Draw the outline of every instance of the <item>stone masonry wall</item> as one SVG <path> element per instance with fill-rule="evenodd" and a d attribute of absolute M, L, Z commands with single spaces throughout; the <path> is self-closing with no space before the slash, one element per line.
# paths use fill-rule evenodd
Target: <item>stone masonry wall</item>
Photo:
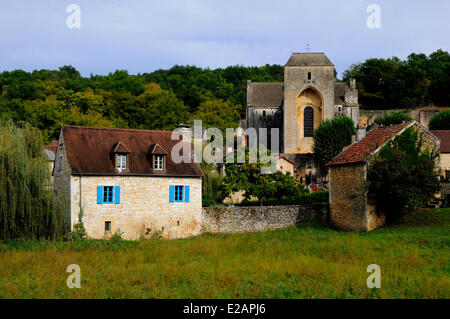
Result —
<path fill-rule="evenodd" d="M 330 184 L 329 188 L 330 194 L 330 220 L 332 224 L 341 229 L 345 230 L 368 231 L 366 188 L 366 165 L 362 164 L 336 166 L 330 167 Z"/>
<path fill-rule="evenodd" d="M 327 221 L 329 212 L 328 205 L 324 204 L 323 206 L 309 208 L 297 205 L 284 206 L 244 207 L 208 207 L 202 209 L 203 221 L 202 231 L 213 233 L 227 233 L 246 232 L 265 231 L 283 228 L 307 221 L 315 219 L 323 221 Z"/>
<path fill-rule="evenodd" d="M 167 239 L 188 237 L 200 234 L 201 228 L 201 208 L 202 204 L 201 193 L 201 178 L 129 176 L 71 176 L 71 225 L 77 223 L 80 210 L 80 193 L 81 195 L 81 206 L 83 210 L 83 223 L 89 236 L 93 238 L 109 237 L 104 231 L 105 221 L 111 221 L 111 234 L 120 229 L 123 239 L 136 239 L 145 235 L 147 228 L 161 233 L 163 238 Z M 120 204 L 97 204 L 97 186 L 120 186 Z M 190 202 L 169 202 L 169 185 L 190 185 Z"/>

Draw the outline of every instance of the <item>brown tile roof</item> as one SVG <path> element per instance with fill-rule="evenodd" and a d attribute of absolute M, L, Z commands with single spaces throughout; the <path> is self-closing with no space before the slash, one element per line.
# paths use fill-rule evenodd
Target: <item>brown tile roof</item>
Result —
<path fill-rule="evenodd" d="M 391 138 L 396 135 L 402 130 L 414 122 L 408 122 L 400 124 L 384 127 L 375 128 L 368 132 L 365 138 L 358 142 L 351 145 L 325 165 L 329 166 L 347 164 L 364 162 L 365 156 L 374 152 L 377 148 L 381 146 L 385 143 Z"/>
<path fill-rule="evenodd" d="M 249 84 L 248 97 L 248 106 L 253 107 L 281 107 L 283 99 L 284 93 L 284 83 L 270 82 L 253 82 Z"/>
<path fill-rule="evenodd" d="M 73 174 L 112 175 L 152 175 L 175 176 L 200 176 L 203 174 L 198 163 L 184 163 L 176 164 L 172 159 L 170 154 L 173 147 L 181 141 L 171 139 L 172 131 L 160 131 L 95 128 L 75 126 L 63 126 L 62 129 L 68 160 Z M 130 152 L 128 155 L 129 170 L 120 173 L 116 171 L 114 163 L 114 155 L 113 151 L 120 141 Z M 150 147 L 157 144 L 160 145 L 163 149 L 168 151 L 166 158 L 165 172 L 153 171 L 152 167 Z"/>
<path fill-rule="evenodd" d="M 289 59 L 285 66 L 310 66 L 308 65 L 317 66 L 333 66 L 333 64 L 332 63 L 324 53 L 320 52 L 321 53 L 293 53 Z"/>
<path fill-rule="evenodd" d="M 441 153 L 450 153 L 450 130 L 432 130 L 431 133 L 432 133 L 437 137 L 439 138 L 440 142 L 440 149 Z"/>

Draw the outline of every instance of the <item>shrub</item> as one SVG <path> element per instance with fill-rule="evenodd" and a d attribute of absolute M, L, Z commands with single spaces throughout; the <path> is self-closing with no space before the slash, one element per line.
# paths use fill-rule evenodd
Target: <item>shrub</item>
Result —
<path fill-rule="evenodd" d="M 437 155 L 424 148 L 422 138 L 416 130 L 409 128 L 402 134 L 398 136 L 383 147 L 369 167 L 368 171 L 369 193 L 375 195 L 376 201 L 376 208 L 378 212 L 383 212 L 388 219 L 396 219 L 427 204 L 434 196 L 439 191 L 440 187 L 438 176 L 434 171 L 434 160 Z"/>
<path fill-rule="evenodd" d="M 389 126 L 390 125 L 400 124 L 404 122 L 412 121 L 413 120 L 411 116 L 404 112 L 395 112 L 384 115 L 383 117 L 378 117 L 375 119 L 375 123 L 379 125 Z"/>
<path fill-rule="evenodd" d="M 110 238 L 109 240 L 114 241 L 118 241 L 122 240 L 122 231 L 121 233 L 120 229 L 117 229 L 114 233 Z"/>
<path fill-rule="evenodd" d="M 435 114 L 431 119 L 429 124 L 429 128 L 432 130 L 450 130 L 450 110 L 444 110 Z"/>
<path fill-rule="evenodd" d="M 87 233 L 82 222 L 78 222 L 80 223 L 74 224 L 74 230 L 68 234 L 67 238 L 71 241 L 80 241 L 86 239 L 87 239 Z"/>

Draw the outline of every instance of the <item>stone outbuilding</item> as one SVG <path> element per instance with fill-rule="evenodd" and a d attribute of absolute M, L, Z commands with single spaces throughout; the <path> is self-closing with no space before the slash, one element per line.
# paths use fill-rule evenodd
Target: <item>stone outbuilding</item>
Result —
<path fill-rule="evenodd" d="M 379 212 L 376 212 L 374 199 L 369 196 L 367 189 L 367 170 L 371 160 L 381 149 L 385 144 L 411 127 L 424 133 L 423 135 L 424 145 L 433 151 L 438 151 L 440 144 L 439 139 L 419 123 L 415 121 L 384 127 L 378 127 L 369 131 L 364 139 L 349 146 L 328 163 L 330 180 L 329 187 L 330 209 L 330 220 L 333 225 L 340 229 L 354 231 L 370 231 L 385 224 L 386 219 L 385 215 Z M 438 159 L 435 167 L 439 167 Z"/>
<path fill-rule="evenodd" d="M 164 238 L 181 238 L 201 234 L 202 206 L 202 173 L 198 163 L 180 163 L 172 158 L 172 150 L 181 140 L 172 140 L 172 132 L 164 131 L 94 128 L 74 126 L 62 126 L 55 156 L 54 177 L 54 189 L 57 197 L 64 206 L 64 221 L 67 230 L 72 230 L 82 214 L 82 221 L 89 237 L 94 238 L 108 237 L 119 229 L 124 239 L 137 239 L 144 236 L 160 235 Z"/>

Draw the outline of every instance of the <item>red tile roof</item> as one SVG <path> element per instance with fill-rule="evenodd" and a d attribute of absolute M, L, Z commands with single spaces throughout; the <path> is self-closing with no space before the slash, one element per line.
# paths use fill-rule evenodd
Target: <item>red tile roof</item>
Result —
<path fill-rule="evenodd" d="M 44 145 L 44 149 L 50 150 L 54 152 L 56 152 L 58 145 L 58 141 L 52 141 L 50 145 Z"/>
<path fill-rule="evenodd" d="M 159 131 L 120 129 L 95 128 L 75 126 L 63 126 L 62 131 L 66 150 L 69 163 L 73 174 L 112 175 L 152 175 L 175 176 L 200 176 L 203 174 L 198 163 L 183 163 L 177 164 L 172 160 L 171 155 L 172 148 L 181 140 L 171 140 L 172 131 Z M 153 171 L 151 160 L 152 156 L 150 150 L 156 144 L 160 145 L 163 149 L 169 151 L 166 156 L 165 171 L 161 172 Z M 114 150 L 118 145 L 119 142 L 129 150 L 128 159 L 129 170 L 120 173 L 115 169 L 114 160 Z"/>
<path fill-rule="evenodd" d="M 381 146 L 394 136 L 413 122 L 407 122 L 401 124 L 375 128 L 368 132 L 365 138 L 358 142 L 351 145 L 325 165 L 329 166 L 347 164 L 364 162 L 365 156 L 374 152 L 377 148 Z"/>
<path fill-rule="evenodd" d="M 439 138 L 440 142 L 440 149 L 441 153 L 450 153 L 450 130 L 432 130 L 431 133 L 432 133 Z"/>

